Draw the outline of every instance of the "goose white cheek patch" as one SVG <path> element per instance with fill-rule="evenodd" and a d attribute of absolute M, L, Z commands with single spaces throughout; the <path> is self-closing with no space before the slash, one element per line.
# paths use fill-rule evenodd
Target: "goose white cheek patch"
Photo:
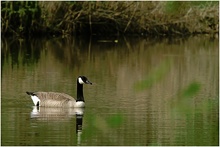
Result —
<path fill-rule="evenodd" d="M 31 96 L 33 102 L 35 106 L 36 106 L 39 101 L 40 103 L 40 99 L 36 96 Z"/>
<path fill-rule="evenodd" d="M 78 78 L 78 80 L 80 84 L 84 84 L 83 80 L 80 78 Z"/>

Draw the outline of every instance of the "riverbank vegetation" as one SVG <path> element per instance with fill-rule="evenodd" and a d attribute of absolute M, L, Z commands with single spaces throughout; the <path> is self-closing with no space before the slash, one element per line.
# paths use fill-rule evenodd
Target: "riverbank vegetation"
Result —
<path fill-rule="evenodd" d="M 91 1 L 93 2 L 85 1 L 57 1 L 53 2 L 37 1 L 5 1 L 1 3 L 1 31 L 2 35 L 29 36 L 54 35 L 74 35 L 78 34 L 83 35 L 104 35 L 108 34 L 117 35 L 123 34 L 136 35 L 142 35 L 147 36 L 151 35 L 160 36 L 181 35 L 202 34 L 207 33 L 209 34 L 218 33 L 219 17 L 219 1 L 185 1 L 126 1 L 123 2 L 119 1 L 115 2 L 111 1 Z"/>

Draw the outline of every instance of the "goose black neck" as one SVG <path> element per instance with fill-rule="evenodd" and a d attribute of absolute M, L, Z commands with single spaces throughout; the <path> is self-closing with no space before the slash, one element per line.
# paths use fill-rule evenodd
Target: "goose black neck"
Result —
<path fill-rule="evenodd" d="M 83 84 L 80 84 L 77 79 L 77 100 L 75 101 L 83 101 L 84 103 L 83 89 Z"/>

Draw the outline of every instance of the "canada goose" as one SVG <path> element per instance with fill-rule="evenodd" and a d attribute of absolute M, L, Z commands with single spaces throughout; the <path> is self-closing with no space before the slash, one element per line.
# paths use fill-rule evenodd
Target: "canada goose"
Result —
<path fill-rule="evenodd" d="M 77 98 L 76 100 L 72 97 L 64 93 L 52 92 L 25 92 L 29 95 L 30 95 L 32 99 L 35 106 L 52 107 L 84 107 L 85 105 L 85 103 L 83 93 L 83 84 L 93 84 L 84 76 L 79 76 L 77 79 Z"/>

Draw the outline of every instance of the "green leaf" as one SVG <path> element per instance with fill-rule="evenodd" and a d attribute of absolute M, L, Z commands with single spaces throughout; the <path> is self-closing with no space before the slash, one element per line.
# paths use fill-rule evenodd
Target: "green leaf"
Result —
<path fill-rule="evenodd" d="M 108 123 L 110 127 L 117 127 L 121 125 L 123 121 L 123 116 L 120 114 L 115 114 L 111 116 L 108 117 L 110 118 L 107 118 L 107 123 Z"/>
<path fill-rule="evenodd" d="M 141 81 L 136 82 L 134 85 L 135 90 L 142 91 L 140 90 L 144 90 L 151 87 L 158 82 L 164 78 L 169 71 L 171 63 L 170 60 L 168 60 L 164 62 L 160 64 L 160 65 L 153 69 L 152 70 L 147 76 L 146 78 Z"/>
<path fill-rule="evenodd" d="M 200 91 L 200 87 L 201 87 L 199 83 L 197 82 L 192 82 L 187 88 L 182 91 L 182 96 L 185 97 L 191 97 L 195 95 Z"/>

